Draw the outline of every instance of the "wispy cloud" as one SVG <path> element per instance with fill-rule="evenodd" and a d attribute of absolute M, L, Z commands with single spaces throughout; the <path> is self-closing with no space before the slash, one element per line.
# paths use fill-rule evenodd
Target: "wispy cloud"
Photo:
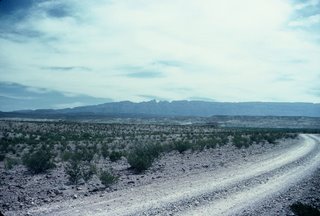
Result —
<path fill-rule="evenodd" d="M 289 23 L 289 26 L 296 27 L 309 27 L 315 25 L 320 25 L 320 14 L 315 14 L 317 15 L 314 15 L 302 18 L 303 19 L 296 20 Z"/>
<path fill-rule="evenodd" d="M 204 101 L 211 102 L 215 102 L 217 101 L 211 98 L 201 97 L 196 96 L 187 98 L 188 100 L 197 101 Z"/>
<path fill-rule="evenodd" d="M 184 63 L 179 61 L 171 60 L 157 60 L 159 61 L 155 61 L 153 64 L 157 65 L 161 65 L 171 67 L 182 67 L 187 64 Z"/>
<path fill-rule="evenodd" d="M 161 1 L 149 0 L 130 1 L 124 0 L 112 1 L 108 0 L 88 1 L 66 0 L 30 0 L 18 1 L 2 0 L 0 6 L 0 80 L 19 83 L 30 86 L 80 94 L 86 94 L 101 98 L 111 98 L 115 100 L 143 100 L 142 94 L 170 100 L 193 98 L 213 98 L 218 101 L 263 101 L 267 100 L 288 101 L 303 101 L 320 102 L 320 97 L 309 92 L 317 84 L 320 67 L 320 44 L 319 1 L 265 0 L 224 1 L 208 0 L 175 1 L 165 0 Z"/>
<path fill-rule="evenodd" d="M 51 108 L 60 108 L 73 107 L 83 105 L 88 105 L 108 102 L 111 99 L 103 98 L 97 98 L 82 94 L 77 94 L 65 92 L 61 92 L 48 89 L 44 88 L 39 88 L 28 86 L 21 85 L 16 83 L 12 83 L 0 82 L 0 111 L 7 111 L 28 109 Z"/>
<path fill-rule="evenodd" d="M 152 100 L 165 101 L 169 99 L 167 98 L 158 97 L 157 95 L 136 95 L 141 98 L 143 99 L 141 100 L 149 100 L 147 101 Z"/>
<path fill-rule="evenodd" d="M 126 74 L 126 76 L 133 78 L 159 78 L 164 76 L 163 73 L 155 71 L 141 71 L 139 72 L 134 72 Z"/>
<path fill-rule="evenodd" d="M 52 66 L 48 67 L 41 67 L 42 69 L 54 71 L 69 71 L 73 70 L 84 71 L 90 71 L 90 68 L 86 67 L 74 66 L 67 66 L 63 67 L 59 66 Z"/>

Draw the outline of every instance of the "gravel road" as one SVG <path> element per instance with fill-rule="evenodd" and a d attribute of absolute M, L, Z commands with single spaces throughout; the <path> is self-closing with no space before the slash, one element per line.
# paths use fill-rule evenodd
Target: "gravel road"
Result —
<path fill-rule="evenodd" d="M 116 191 L 102 195 L 90 196 L 90 197 L 67 201 L 63 203 L 55 203 L 33 208 L 29 212 L 30 215 L 48 215 L 63 216 L 68 215 L 72 216 L 81 215 L 153 215 L 242 215 L 244 211 L 249 212 L 259 206 L 260 202 L 270 199 L 289 188 L 293 186 L 316 171 L 320 164 L 320 137 L 313 135 L 300 135 L 302 141 L 297 144 L 281 150 L 272 152 L 262 155 L 257 155 L 249 162 L 245 162 L 241 164 L 234 164 L 230 166 L 222 171 L 216 171 L 212 170 L 205 172 L 184 176 L 127 189 Z"/>

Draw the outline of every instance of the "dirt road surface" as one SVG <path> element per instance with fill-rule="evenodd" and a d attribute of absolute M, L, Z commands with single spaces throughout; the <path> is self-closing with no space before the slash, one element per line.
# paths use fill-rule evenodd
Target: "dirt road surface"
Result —
<path fill-rule="evenodd" d="M 63 216 L 68 215 L 73 216 L 98 215 L 96 216 L 108 215 L 112 216 L 117 215 L 237 215 L 245 209 L 254 209 L 262 200 L 271 199 L 275 195 L 280 193 L 293 186 L 303 179 L 312 174 L 320 165 L 320 137 L 313 135 L 300 135 L 301 142 L 288 148 L 279 151 L 257 156 L 249 162 L 241 164 L 235 164 L 222 171 L 210 171 L 168 180 L 105 194 L 103 197 L 97 195 L 79 199 L 67 201 L 63 203 L 56 203 L 33 208 L 29 212 L 30 215 L 46 215 Z"/>

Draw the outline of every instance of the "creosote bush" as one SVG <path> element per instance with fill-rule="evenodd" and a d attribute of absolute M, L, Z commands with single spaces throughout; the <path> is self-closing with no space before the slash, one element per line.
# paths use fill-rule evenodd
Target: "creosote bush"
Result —
<path fill-rule="evenodd" d="M 177 150 L 180 153 L 182 153 L 188 150 L 193 148 L 193 146 L 190 142 L 186 141 L 178 141 L 174 143 L 173 146 L 173 150 Z"/>
<path fill-rule="evenodd" d="M 117 161 L 117 160 L 121 159 L 121 158 L 124 154 L 124 152 L 120 151 L 112 151 L 109 155 L 110 160 L 113 162 Z"/>
<path fill-rule="evenodd" d="M 2 160 L 3 162 L 5 158 L 5 154 L 0 154 L 0 163 Z"/>
<path fill-rule="evenodd" d="M 77 158 L 77 154 L 74 154 L 68 162 L 65 168 L 65 171 L 68 176 L 69 181 L 73 184 L 75 184 L 77 185 L 82 178 L 85 182 L 86 182 L 91 179 L 92 176 L 97 173 L 97 169 L 95 165 L 93 163 L 86 161 L 81 160 L 78 156 Z"/>
<path fill-rule="evenodd" d="M 81 166 L 79 162 L 75 160 L 70 160 L 72 161 L 69 161 L 65 168 L 65 171 L 68 176 L 69 181 L 73 184 L 78 184 L 78 183 L 82 176 L 82 171 Z"/>
<path fill-rule="evenodd" d="M 108 145 L 104 144 L 102 144 L 100 151 L 101 151 L 101 155 L 105 158 L 107 158 L 109 155 L 109 149 Z"/>
<path fill-rule="evenodd" d="M 10 170 L 11 169 L 15 166 L 19 164 L 20 161 L 18 159 L 9 157 L 6 157 L 4 160 L 4 167 L 6 170 Z"/>
<path fill-rule="evenodd" d="M 84 161 L 90 162 L 92 161 L 94 156 L 98 151 L 96 147 L 94 146 L 82 146 L 78 145 L 77 144 L 76 149 L 72 156 L 73 160 Z"/>
<path fill-rule="evenodd" d="M 233 138 L 233 146 L 234 144 L 237 148 L 241 148 L 243 147 L 248 148 L 252 143 L 250 142 L 250 138 L 241 136 L 241 135 L 236 134 Z"/>
<path fill-rule="evenodd" d="M 127 157 L 128 161 L 131 166 L 132 169 L 139 173 L 147 169 L 151 166 L 153 162 L 160 154 L 163 150 L 162 146 L 161 145 L 153 144 L 145 144 L 143 145 L 139 145 L 134 147 L 129 153 Z"/>
<path fill-rule="evenodd" d="M 96 175 L 97 173 L 97 169 L 96 165 L 91 163 L 92 164 L 88 164 L 88 163 L 84 165 L 82 171 L 82 176 L 85 182 L 89 181 L 95 173 Z"/>
<path fill-rule="evenodd" d="M 115 183 L 118 179 L 118 177 L 114 176 L 111 172 L 107 171 L 101 171 L 100 176 L 99 174 L 99 178 L 101 182 L 101 183 L 107 187 Z"/>
<path fill-rule="evenodd" d="M 42 145 L 40 148 L 32 152 L 30 152 L 24 155 L 22 159 L 23 164 L 34 174 L 42 173 L 50 169 L 55 167 L 55 165 L 53 161 L 54 157 L 54 155 L 49 147 Z"/>

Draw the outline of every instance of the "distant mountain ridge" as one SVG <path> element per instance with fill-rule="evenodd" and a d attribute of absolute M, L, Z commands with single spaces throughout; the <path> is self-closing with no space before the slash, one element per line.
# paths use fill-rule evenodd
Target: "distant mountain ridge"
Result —
<path fill-rule="evenodd" d="M 267 102 L 216 102 L 194 101 L 171 101 L 173 102 L 163 101 L 158 102 L 153 100 L 151 101 L 137 103 L 128 101 L 116 102 L 110 102 L 102 104 L 63 109 L 33 110 L 35 111 L 18 111 L 14 113 L 21 113 L 55 115 L 75 115 L 79 114 L 102 115 L 115 115 L 119 116 L 124 115 L 163 116 L 161 117 L 180 116 L 188 116 L 205 117 L 217 115 L 244 116 L 297 116 L 320 117 L 320 103 L 307 103 Z"/>

